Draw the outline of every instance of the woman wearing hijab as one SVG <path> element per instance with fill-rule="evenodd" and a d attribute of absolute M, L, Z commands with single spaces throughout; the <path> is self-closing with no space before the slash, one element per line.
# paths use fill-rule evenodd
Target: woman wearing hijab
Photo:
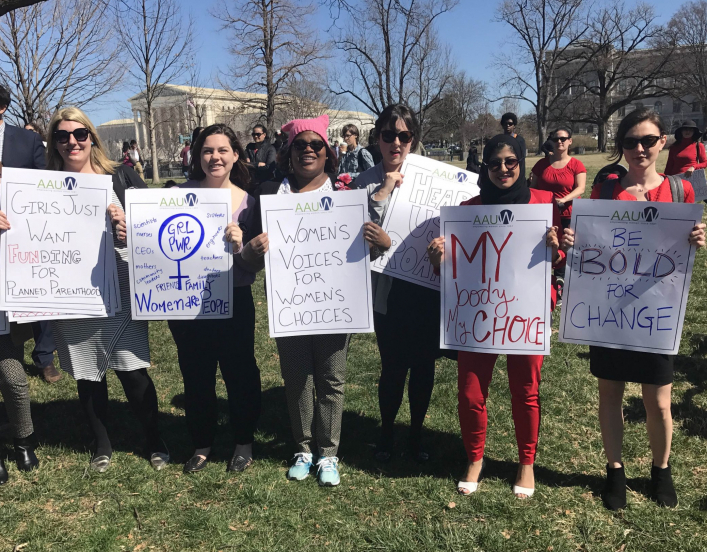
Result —
<path fill-rule="evenodd" d="M 675 133 L 675 141 L 669 150 L 668 160 L 665 168 L 664 175 L 670 175 L 685 174 L 686 178 L 689 178 L 695 170 L 704 169 L 707 165 L 707 156 L 704 145 L 700 142 L 701 132 L 693 120 L 687 120 L 682 123 Z"/>
<path fill-rule="evenodd" d="M 276 338 L 293 435 L 297 448 L 293 464 L 288 471 L 287 479 L 300 481 L 307 478 L 317 455 L 318 481 L 320 486 L 337 486 L 340 482 L 337 453 L 339 447 L 343 410 L 346 363 L 350 334 L 320 334 Z M 256 200 L 254 237 L 244 248 L 242 256 L 246 261 L 259 268 L 263 266 L 263 256 L 267 252 L 269 243 L 267 234 L 262 232 L 262 222 L 260 218 L 260 196 L 274 194 L 331 193 L 340 188 L 336 186 L 337 157 L 326 141 L 329 118 L 326 114 L 316 118 L 292 120 L 281 128 L 289 135 L 287 148 L 281 157 L 280 170 L 286 177 L 280 182 L 273 181 L 263 182 L 255 193 Z"/>
<path fill-rule="evenodd" d="M 436 359 L 441 356 L 439 345 L 439 327 L 440 295 L 438 291 L 383 274 L 372 272 L 374 323 L 381 360 L 381 372 L 378 389 L 379 405 L 381 416 L 381 431 L 375 453 L 376 459 L 382 462 L 390 460 L 394 446 L 394 424 L 404 396 L 406 378 L 409 372 L 408 396 L 410 408 L 410 428 L 407 444 L 408 451 L 416 461 L 426 461 L 429 457 L 421 442 L 422 428 L 433 391 Z M 391 239 L 382 228 L 394 188 L 406 184 L 400 170 L 408 154 L 418 146 L 420 134 L 419 126 L 412 110 L 400 103 L 385 107 L 375 123 L 375 129 L 382 156 L 382 162 L 358 176 L 357 185 L 368 190 L 370 222 L 365 225 L 364 236 L 371 246 L 371 256 L 374 260 L 391 247 Z"/>
<path fill-rule="evenodd" d="M 546 244 L 552 248 L 552 262 L 554 267 L 565 262 L 564 252 L 558 250 L 558 228 L 560 224 L 560 215 L 551 192 L 529 188 L 520 169 L 523 150 L 518 141 L 508 134 L 495 136 L 484 148 L 479 184 L 480 195 L 466 201 L 460 205 L 553 204 L 553 227 L 547 231 Z M 458 492 L 466 496 L 477 490 L 482 468 L 487 424 L 486 401 L 494 367 L 498 354 L 458 351 L 458 405 L 461 431 L 468 457 L 468 466 L 465 474 L 458 483 Z M 508 355 L 506 360 L 516 437 L 519 453 L 519 466 L 513 492 L 517 498 L 528 498 L 533 495 L 535 488 L 533 468 L 536 454 L 540 420 L 539 388 L 541 367 L 544 359 L 544 355 Z M 431 263 L 438 269 L 444 258 L 444 236 L 431 241 L 428 251 Z M 551 290 L 551 302 L 553 309 L 556 296 L 554 286 Z"/>
<path fill-rule="evenodd" d="M 590 372 L 598 378 L 599 400 L 599 417 L 603 443 L 607 459 L 607 478 L 602 496 L 605 506 L 612 511 L 626 507 L 626 476 L 622 460 L 623 420 L 622 404 L 626 382 L 640 383 L 646 414 L 646 424 L 652 456 L 650 495 L 661 506 L 673 507 L 677 505 L 677 497 L 673 482 L 669 460 L 672 436 L 671 394 L 674 356 L 654 353 L 590 346 Z M 628 164 L 628 172 L 622 177 L 610 176 L 593 187 L 591 199 L 663 202 L 673 202 L 671 184 L 666 176 L 658 173 L 655 166 L 659 154 L 666 142 L 666 130 L 661 117 L 651 109 L 640 109 L 632 112 L 621 121 L 617 130 L 614 158 L 617 164 L 623 156 Z M 705 224 L 700 223 L 693 228 L 687 239 L 698 248 L 705 247 Z M 567 252 L 576 241 L 573 229 L 565 229 L 561 247 Z M 685 203 L 694 203 L 694 190 L 688 181 L 682 180 Z M 656 248 L 670 247 L 670 243 L 656 244 Z"/>

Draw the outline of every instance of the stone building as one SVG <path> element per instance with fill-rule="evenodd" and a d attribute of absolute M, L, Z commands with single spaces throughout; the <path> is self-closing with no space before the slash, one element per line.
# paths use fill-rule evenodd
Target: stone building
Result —
<path fill-rule="evenodd" d="M 250 141 L 250 132 L 253 125 L 262 121 L 262 108 L 266 95 L 206 88 L 201 88 L 168 84 L 153 105 L 156 123 L 156 142 L 159 158 L 165 161 L 177 161 L 183 141 L 189 137 L 195 127 L 223 123 L 234 129 L 244 145 Z M 143 150 L 147 150 L 148 136 L 145 113 L 146 109 L 145 94 L 142 92 L 128 99 L 134 119 L 116 119 L 99 126 L 98 131 L 113 157 L 114 150 L 119 154 L 123 141 L 136 139 Z M 363 112 L 330 109 L 323 105 L 310 101 L 307 107 L 308 113 L 288 112 L 287 108 L 277 115 L 281 126 L 287 119 L 328 113 L 330 117 L 329 137 L 332 142 L 340 137 L 341 128 L 348 123 L 357 124 L 363 140 L 374 125 L 375 117 Z M 298 108 L 303 108 L 300 100 Z"/>

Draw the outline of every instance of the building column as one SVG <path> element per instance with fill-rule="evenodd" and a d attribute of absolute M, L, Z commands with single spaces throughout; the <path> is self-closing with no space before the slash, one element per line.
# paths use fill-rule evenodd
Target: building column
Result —
<path fill-rule="evenodd" d="M 138 111 L 135 109 L 132 110 L 133 116 L 134 128 L 135 134 L 135 138 L 138 143 L 138 147 L 141 147 L 143 142 L 142 142 L 139 129 L 138 115 Z"/>

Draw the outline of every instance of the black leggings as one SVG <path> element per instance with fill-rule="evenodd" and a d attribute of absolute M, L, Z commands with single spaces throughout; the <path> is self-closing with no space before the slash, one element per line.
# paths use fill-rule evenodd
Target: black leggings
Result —
<path fill-rule="evenodd" d="M 146 453 L 161 452 L 166 452 L 160 438 L 158 427 L 158 405 L 155 387 L 145 368 L 132 371 L 119 371 L 115 372 L 122 385 L 131 408 L 143 427 L 146 449 Z M 105 376 L 101 381 L 97 382 L 85 380 L 77 380 L 77 386 L 79 398 L 96 441 L 96 456 L 105 455 L 110 455 L 112 450 L 105 423 L 107 418 L 108 404 L 108 388 Z"/>
<path fill-rule="evenodd" d="M 214 441 L 218 416 L 218 407 L 216 391 L 216 373 L 219 366 L 227 389 L 230 418 L 235 444 L 248 444 L 254 442 L 254 436 L 261 409 L 261 379 L 254 353 L 254 335 L 255 313 L 250 286 L 234 288 L 234 316 L 229 319 L 208 319 L 184 321 L 170 321 L 169 326 L 178 349 L 179 364 L 184 383 L 186 420 L 194 447 L 198 449 L 211 447 Z"/>

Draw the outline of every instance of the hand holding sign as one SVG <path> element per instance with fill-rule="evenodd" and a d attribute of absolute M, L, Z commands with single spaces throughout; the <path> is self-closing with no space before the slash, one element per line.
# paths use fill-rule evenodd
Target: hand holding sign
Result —
<path fill-rule="evenodd" d="M 190 276 L 181 274 L 181 262 L 194 255 L 204 241 L 204 227 L 196 217 L 190 214 L 180 213 L 167 218 L 160 227 L 158 235 L 160 251 L 170 260 L 177 262 L 177 275 L 168 277 L 177 280 L 177 289 L 182 290 L 182 279 L 186 279 Z"/>

